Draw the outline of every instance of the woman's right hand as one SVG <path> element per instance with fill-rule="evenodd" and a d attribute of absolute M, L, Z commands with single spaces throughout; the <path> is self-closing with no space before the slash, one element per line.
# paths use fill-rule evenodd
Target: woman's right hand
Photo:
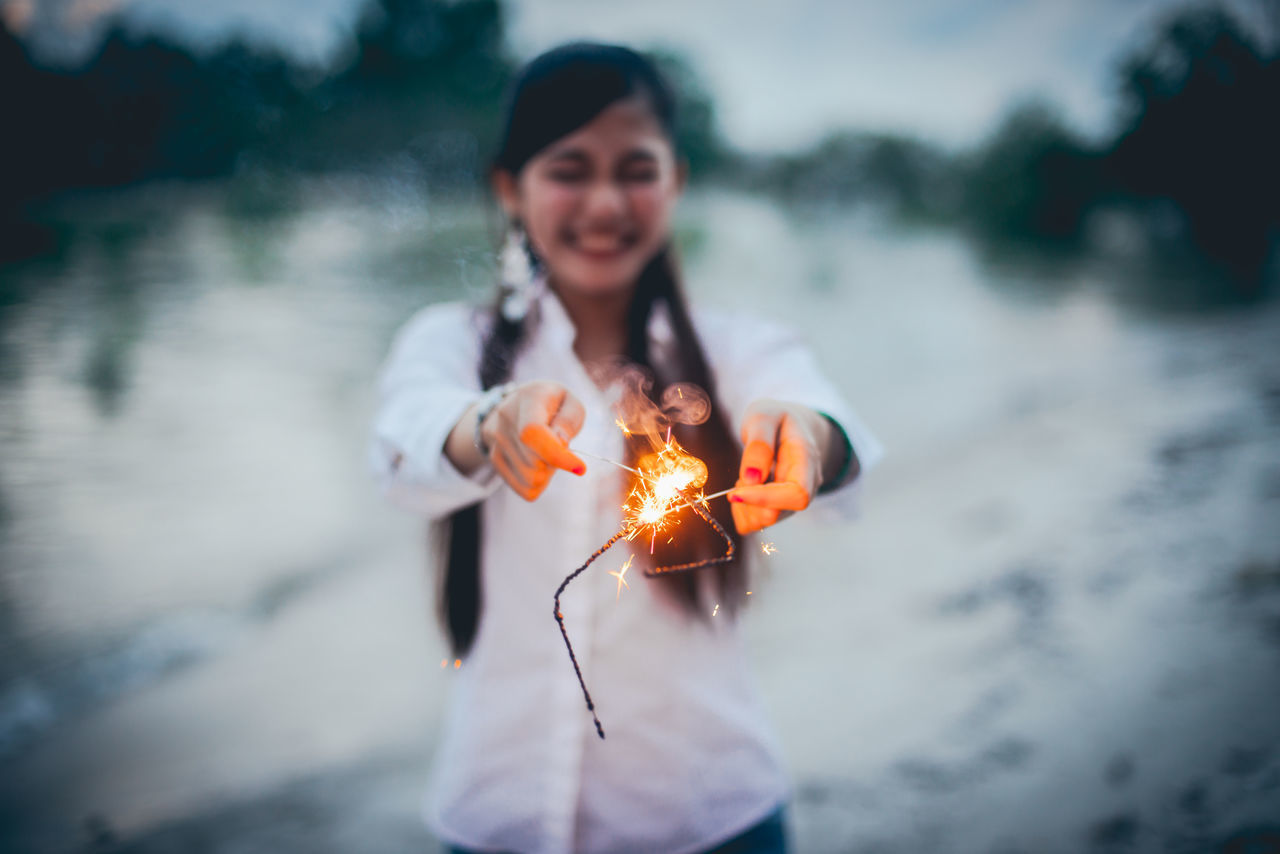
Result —
<path fill-rule="evenodd" d="M 562 385 L 547 381 L 536 381 L 519 385 L 492 410 L 480 426 L 480 433 L 489 451 L 489 461 L 502 479 L 518 494 L 529 501 L 535 500 L 546 487 L 555 469 L 562 469 L 580 476 L 586 472 L 585 464 L 569 450 L 568 443 L 581 429 L 585 416 L 584 405 Z"/>

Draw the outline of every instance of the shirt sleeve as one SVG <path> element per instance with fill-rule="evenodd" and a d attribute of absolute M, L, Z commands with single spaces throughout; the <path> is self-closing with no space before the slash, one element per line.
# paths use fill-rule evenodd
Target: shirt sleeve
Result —
<path fill-rule="evenodd" d="M 379 375 L 377 407 L 373 422 L 368 461 L 384 495 L 397 505 L 435 520 L 491 495 L 501 483 L 494 470 L 486 466 L 469 478 L 457 470 L 444 454 L 444 443 L 456 422 L 481 394 L 477 368 L 481 336 L 476 313 L 466 305 L 451 303 L 428 307 L 419 312 L 398 332 Z"/>
<path fill-rule="evenodd" d="M 744 315 L 700 314 L 698 318 L 699 331 L 716 377 L 720 402 L 728 410 L 734 430 L 740 430 L 748 405 L 758 399 L 769 398 L 801 404 L 829 416 L 844 433 L 859 462 L 856 476 L 852 469 L 843 482 L 826 489 L 813 500 L 810 509 L 829 516 L 848 518 L 855 515 L 863 476 L 877 464 L 883 455 L 882 446 L 837 388 L 822 371 L 812 350 L 795 331 L 781 324 Z"/>

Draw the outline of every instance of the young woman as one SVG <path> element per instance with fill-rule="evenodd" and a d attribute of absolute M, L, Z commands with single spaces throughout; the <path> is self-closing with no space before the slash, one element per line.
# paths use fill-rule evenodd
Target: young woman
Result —
<path fill-rule="evenodd" d="M 775 325 L 728 313 L 690 312 L 671 248 L 671 217 L 686 178 L 675 149 L 673 95 L 648 60 L 623 47 L 578 43 L 535 58 L 516 80 L 491 184 L 511 227 L 499 300 L 487 311 L 452 303 L 425 308 L 399 332 L 383 372 L 374 436 L 374 467 L 391 499 L 443 524 L 442 615 L 451 644 L 462 660 L 435 763 L 426 816 L 435 833 L 460 851 L 784 851 L 782 813 L 789 787 L 748 668 L 736 613 L 745 596 L 746 549 L 729 565 L 660 579 L 643 577 L 641 570 L 724 553 L 724 540 L 688 512 L 669 542 L 620 543 L 563 593 L 560 608 L 608 738 L 599 740 L 552 613 L 552 596 L 562 580 L 620 528 L 622 502 L 635 476 L 575 451 L 631 462 L 651 448 L 643 435 L 625 436 L 616 423 L 623 392 L 611 379 L 622 362 L 651 377 L 650 401 L 675 382 L 695 383 L 710 395 L 710 418 L 698 426 L 674 425 L 673 437 L 710 470 L 705 492 L 738 487 L 710 507 L 737 540 L 815 504 L 848 505 L 852 482 L 880 450 L 795 337 Z"/>

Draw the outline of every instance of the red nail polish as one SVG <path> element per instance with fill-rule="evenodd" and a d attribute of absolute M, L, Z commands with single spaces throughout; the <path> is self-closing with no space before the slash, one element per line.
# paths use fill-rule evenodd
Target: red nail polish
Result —
<path fill-rule="evenodd" d="M 753 484 L 759 484 L 762 480 L 762 472 L 759 468 L 753 467 L 748 467 L 744 473 L 744 479 Z"/>
<path fill-rule="evenodd" d="M 586 470 L 584 466 L 578 466 L 573 469 L 574 473 L 580 476 L 584 475 Z"/>
<path fill-rule="evenodd" d="M 736 503 L 743 503 L 743 499 L 739 496 L 732 493 L 729 497 L 729 501 Z"/>

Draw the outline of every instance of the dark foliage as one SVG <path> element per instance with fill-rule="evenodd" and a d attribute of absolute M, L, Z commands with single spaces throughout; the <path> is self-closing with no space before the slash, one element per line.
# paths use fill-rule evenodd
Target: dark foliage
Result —
<path fill-rule="evenodd" d="M 820 203 L 869 203 L 909 217 L 943 217 L 954 209 L 956 192 L 954 165 L 947 155 L 923 142 L 893 135 L 841 132 L 829 136 L 807 151 L 757 162 L 739 164 L 740 171 L 749 185 L 780 193 L 788 199 Z"/>
<path fill-rule="evenodd" d="M 994 135 L 965 162 L 960 209 L 966 223 L 987 239 L 1035 240 L 1065 245 L 1077 243 L 1082 236 L 1085 217 L 1105 192 L 1100 176 L 1099 155 L 1077 139 L 1047 105 L 1032 101 L 1011 112 Z"/>
<path fill-rule="evenodd" d="M 1251 28 L 1216 5 L 1177 11 L 1119 62 L 1121 119 L 1114 137 L 1091 144 L 1081 140 L 1044 104 L 1018 106 L 983 144 L 961 156 L 900 135 L 845 132 L 834 134 L 804 153 L 757 158 L 731 152 L 717 130 L 715 103 L 690 64 L 668 51 L 652 54 L 681 97 L 677 140 L 693 171 L 809 203 L 869 203 L 906 218 L 961 223 L 986 242 L 1069 249 L 1083 245 L 1089 214 L 1101 206 L 1125 206 L 1145 225 L 1156 251 L 1206 258 L 1246 293 L 1260 292 L 1280 246 L 1280 12 L 1261 2 Z M 349 51 L 326 69 L 302 68 L 279 53 L 237 42 L 203 53 L 116 27 L 82 68 L 43 68 L 0 23 L 0 110 L 10 131 L 1 135 L 0 259 L 38 246 L 21 213 L 24 203 L 66 188 L 116 186 L 158 177 L 183 178 L 225 175 L 248 163 L 304 171 L 364 168 L 388 162 L 437 186 L 475 187 L 482 181 L 498 130 L 502 95 L 515 66 L 505 47 L 505 21 L 499 0 L 368 0 Z"/>
<path fill-rule="evenodd" d="M 1280 237 L 1280 68 L 1280 14 L 1270 17 L 1270 32 L 1252 35 L 1224 10 L 1209 7 L 1185 12 L 1168 20 L 1154 40 L 1126 60 L 1121 68 L 1125 124 L 1107 158 L 1108 173 L 1119 189 L 1139 199 L 1171 201 L 1183 218 L 1176 237 L 1187 238 L 1244 282 L 1257 282 L 1271 249 Z"/>
<path fill-rule="evenodd" d="M 306 169 L 350 165 L 398 151 L 417 151 L 429 169 L 442 157 L 454 168 L 460 158 L 474 172 L 475 151 L 489 134 L 511 66 L 503 44 L 504 26 L 497 0 L 380 0 L 366 8 L 352 52 L 340 67 L 320 70 L 299 67 L 279 53 L 235 41 L 205 54 L 154 36 L 139 37 L 118 26 L 109 31 L 97 52 L 79 68 L 42 68 L 13 34 L 0 27 L 0 111 L 14 131 L 0 136 L 0 155 L 8 173 L 0 188 L 0 212 L 64 188 L 120 185 L 156 177 L 203 177 L 230 173 L 242 158 Z M 445 128 L 462 132 L 470 142 L 440 141 L 422 135 Z"/>

